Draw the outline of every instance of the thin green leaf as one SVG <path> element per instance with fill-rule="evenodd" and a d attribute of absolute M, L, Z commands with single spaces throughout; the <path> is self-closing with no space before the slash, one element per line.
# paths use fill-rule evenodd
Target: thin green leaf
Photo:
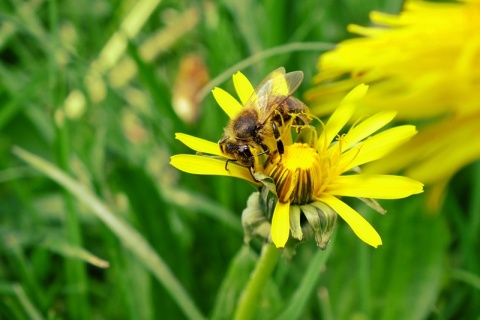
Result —
<path fill-rule="evenodd" d="M 199 101 L 203 101 L 214 87 L 218 86 L 229 78 L 234 73 L 250 66 L 269 57 L 277 55 L 284 54 L 296 51 L 326 51 L 334 48 L 334 45 L 329 43 L 315 42 L 301 42 L 297 43 L 290 43 L 265 50 L 251 56 L 239 62 L 226 70 L 206 84 L 198 94 Z"/>
<path fill-rule="evenodd" d="M 20 158 L 61 185 L 75 197 L 91 209 L 94 214 L 107 225 L 110 229 L 122 242 L 139 260 L 164 286 L 188 318 L 194 319 L 203 319 L 203 316 L 180 283 L 175 277 L 169 268 L 164 262 L 156 253 L 138 231 L 127 222 L 112 213 L 108 207 L 89 190 L 79 183 L 67 175 L 52 164 L 18 147 L 14 147 L 13 152 Z"/>
<path fill-rule="evenodd" d="M 66 243 L 64 239 L 49 237 L 42 243 L 42 246 L 56 253 L 66 257 L 74 258 L 79 259 L 91 264 L 100 268 L 109 268 L 109 262 L 98 257 L 81 247 Z"/>
<path fill-rule="evenodd" d="M 227 209 L 215 202 L 198 193 L 181 189 L 182 188 L 165 188 L 162 190 L 165 197 L 166 201 L 177 206 L 184 207 L 197 212 L 200 212 L 222 223 L 238 234 L 242 234 L 243 230 L 241 225 L 240 218 L 231 211 Z"/>
<path fill-rule="evenodd" d="M 39 84 L 46 81 L 46 76 L 44 72 L 33 75 L 29 82 L 24 84 L 18 91 L 14 93 L 14 96 L 10 99 L 3 100 L 0 110 L 0 129 L 3 129 L 11 120 L 13 118 L 27 106 L 29 101 L 33 100 L 36 90 L 39 86 Z"/>
<path fill-rule="evenodd" d="M 280 316 L 275 319 L 279 320 L 291 320 L 300 318 L 305 307 L 310 298 L 311 298 L 320 277 L 322 270 L 328 259 L 332 250 L 335 241 L 336 233 L 334 233 L 330 241 L 332 242 L 325 251 L 319 250 L 317 252 L 311 261 L 298 287 L 293 295 L 289 300 L 288 304 Z"/>
<path fill-rule="evenodd" d="M 456 279 L 457 280 L 462 281 L 477 289 L 478 290 L 480 290 L 480 277 L 474 273 L 459 269 L 455 269 L 451 271 L 452 278 Z"/>
<path fill-rule="evenodd" d="M 18 299 L 20 303 L 23 307 L 28 316 L 29 319 L 35 320 L 39 320 L 44 319 L 40 313 L 31 302 L 28 298 L 23 289 L 20 285 L 16 284 L 15 284 L 13 285 L 12 286 L 13 290 Z"/>

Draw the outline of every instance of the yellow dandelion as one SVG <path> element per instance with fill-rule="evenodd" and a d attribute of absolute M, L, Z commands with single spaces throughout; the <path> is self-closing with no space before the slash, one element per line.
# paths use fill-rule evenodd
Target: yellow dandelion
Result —
<path fill-rule="evenodd" d="M 352 197 L 372 199 L 396 199 L 423 192 L 423 185 L 412 179 L 400 176 L 369 174 L 360 173 L 359 166 L 383 157 L 392 150 L 412 137 L 416 133 L 415 126 L 407 125 L 390 128 L 380 133 L 375 133 L 393 120 L 395 112 L 381 112 L 358 122 L 345 133 L 339 134 L 354 114 L 356 101 L 365 95 L 367 89 L 366 85 L 360 85 L 347 95 L 326 123 L 320 127 L 321 133 L 317 134 L 315 127 L 303 125 L 294 143 L 291 128 L 286 124 L 282 129 L 282 138 L 285 145 L 283 154 L 276 152 L 270 156 L 265 155 L 259 166 L 255 166 L 255 179 L 248 168 L 231 162 L 226 170 L 225 166 L 226 158 L 216 143 L 183 134 L 176 134 L 177 139 L 201 154 L 194 155 L 176 155 L 171 157 L 171 164 L 180 170 L 195 174 L 224 175 L 245 179 L 264 188 L 257 178 L 264 176 L 273 181 L 277 199 L 271 219 L 271 240 L 278 247 L 284 247 L 291 234 L 293 238 L 302 239 L 302 232 L 299 227 L 300 221 L 299 214 L 303 211 L 312 229 L 319 225 L 319 221 L 332 213 L 341 217 L 361 240 L 374 247 L 381 245 L 382 241 L 378 233 L 358 212 L 341 200 L 341 197 Z M 246 101 L 254 92 L 252 85 L 240 72 L 233 76 L 236 90 L 240 97 L 241 103 L 221 89 L 214 89 L 214 96 L 221 107 L 232 119 L 236 116 Z"/>
<path fill-rule="evenodd" d="M 336 102 L 347 92 L 360 83 L 370 84 L 369 93 L 359 101 L 357 111 L 361 113 L 369 113 L 391 110 L 398 111 L 397 119 L 422 119 L 423 126 L 418 135 L 383 161 L 376 164 L 372 170 L 388 172 L 404 168 L 407 175 L 433 186 L 430 205 L 438 204 L 444 187 L 455 172 L 467 164 L 480 159 L 480 140 L 472 139 L 478 131 L 480 119 L 480 32 L 480 0 L 447 3 L 443 2 L 408 1 L 400 15 L 391 15 L 372 11 L 370 17 L 375 27 L 348 26 L 348 30 L 364 37 L 341 42 L 336 49 L 321 56 L 318 63 L 319 74 L 315 77 L 316 86 L 307 93 L 306 100 L 310 102 L 312 113 L 319 115 L 328 114 L 334 110 Z"/>

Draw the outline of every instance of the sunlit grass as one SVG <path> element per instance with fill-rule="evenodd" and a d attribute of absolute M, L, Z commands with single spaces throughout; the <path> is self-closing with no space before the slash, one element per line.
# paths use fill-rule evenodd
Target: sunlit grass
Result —
<path fill-rule="evenodd" d="M 171 154 L 190 152 L 174 139 L 174 132 L 184 132 L 217 142 L 227 120 L 208 92 L 215 84 L 232 89 L 231 70 L 240 68 L 254 81 L 259 81 L 271 70 L 284 65 L 288 71 L 302 70 L 306 76 L 298 97 L 309 87 L 318 56 L 331 44 L 347 37 L 345 25 L 352 22 L 364 24 L 371 9 L 395 12 L 401 7 L 398 1 L 328 1 L 200 2 L 150 1 L 128 2 L 88 1 L 79 2 L 34 0 L 1 2 L 0 7 L 0 319 L 131 319 L 232 318 L 242 291 L 258 259 L 260 243 L 243 244 L 240 215 L 253 188 L 248 182 L 220 177 L 201 177 L 179 173 L 168 164 Z M 313 242 L 299 246 L 291 261 L 281 257 L 259 299 L 256 319 L 349 319 L 353 317 L 371 319 L 427 319 L 470 318 L 480 313 L 479 274 L 480 172 L 478 163 L 462 170 L 451 182 L 443 209 L 437 214 L 426 214 L 423 195 L 384 205 L 388 212 L 384 217 L 373 214 L 367 217 L 382 235 L 383 245 L 375 250 L 357 240 L 344 223 L 340 223 L 326 252 L 320 252 Z M 183 87 L 176 79 L 184 58 L 192 54 L 202 60 L 210 79 L 201 85 L 190 106 L 199 116 L 189 124 L 172 110 L 172 94 Z"/>

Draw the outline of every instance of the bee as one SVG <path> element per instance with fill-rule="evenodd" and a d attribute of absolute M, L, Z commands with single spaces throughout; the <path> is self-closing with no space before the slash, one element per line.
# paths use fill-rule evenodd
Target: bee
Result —
<path fill-rule="evenodd" d="M 257 87 L 240 112 L 225 127 L 222 139 L 218 142 L 222 153 L 228 157 L 225 168 L 228 172 L 228 165 L 229 161 L 235 161 L 242 165 L 252 169 L 255 162 L 255 155 L 284 153 L 284 147 L 279 129 L 287 123 L 297 126 L 310 124 L 309 109 L 303 102 L 291 96 L 297 89 L 303 80 L 303 71 L 297 71 L 286 73 L 284 68 L 280 67 L 269 74 Z"/>

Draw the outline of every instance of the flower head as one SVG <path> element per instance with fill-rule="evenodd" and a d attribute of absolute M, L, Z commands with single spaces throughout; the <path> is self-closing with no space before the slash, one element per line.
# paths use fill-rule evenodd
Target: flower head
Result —
<path fill-rule="evenodd" d="M 297 128 L 299 132 L 294 139 L 295 134 L 291 122 L 282 126 L 280 134 L 285 145 L 283 154 L 278 152 L 262 156 L 252 174 L 248 168 L 233 163 L 225 170 L 225 159 L 217 144 L 183 134 L 177 134 L 177 138 L 196 151 L 216 155 L 216 158 L 202 155 L 176 155 L 171 158 L 172 165 L 183 171 L 198 174 L 228 175 L 248 180 L 261 186 L 261 192 L 271 190 L 276 196 L 271 223 L 270 233 L 273 243 L 278 247 L 284 247 L 291 234 L 293 238 L 302 239 L 303 233 L 300 221 L 300 213 L 304 214 L 320 246 L 326 245 L 325 241 L 333 226 L 337 214 L 346 221 L 358 237 L 369 245 L 376 247 L 381 244 L 381 238 L 372 226 L 356 211 L 339 198 L 344 197 L 352 197 L 372 199 L 396 199 L 422 192 L 423 185 L 415 180 L 399 176 L 368 174 L 359 173 L 359 166 L 383 157 L 393 149 L 413 136 L 417 132 L 413 126 L 407 125 L 391 128 L 379 133 L 372 135 L 390 122 L 395 116 L 395 112 L 382 112 L 359 121 L 344 134 L 342 130 L 354 114 L 356 101 L 365 95 L 367 87 L 361 84 L 346 96 L 327 122 L 320 128 L 322 132 L 318 133 L 316 128 L 307 124 Z M 242 106 L 233 98 L 215 88 L 214 95 L 217 101 L 230 117 L 234 117 Z M 242 74 L 238 73 L 234 76 L 235 87 L 243 103 L 242 95 L 247 97 L 254 93 L 253 88 Z M 229 110 L 228 104 L 236 106 L 236 111 Z"/>
<path fill-rule="evenodd" d="M 418 1 L 407 1 L 403 10 L 398 16 L 375 12 L 371 12 L 371 20 L 378 26 L 370 27 L 350 25 L 348 30 L 364 37 L 343 41 L 336 49 L 321 56 L 318 63 L 319 73 L 315 78 L 317 85 L 306 94 L 313 113 L 319 115 L 331 113 L 340 97 L 360 83 L 370 84 L 369 94 L 359 100 L 357 111 L 361 113 L 370 113 L 388 110 L 397 110 L 399 119 L 422 119 L 424 126 L 416 137 L 392 154 L 383 162 L 378 162 L 373 170 L 387 172 L 405 168 L 407 175 L 431 185 L 435 185 L 433 195 L 439 197 L 442 189 L 451 176 L 464 165 L 480 158 L 480 142 L 470 138 L 477 132 L 480 119 L 480 32 L 480 0 L 471 0 L 451 3 Z"/>

